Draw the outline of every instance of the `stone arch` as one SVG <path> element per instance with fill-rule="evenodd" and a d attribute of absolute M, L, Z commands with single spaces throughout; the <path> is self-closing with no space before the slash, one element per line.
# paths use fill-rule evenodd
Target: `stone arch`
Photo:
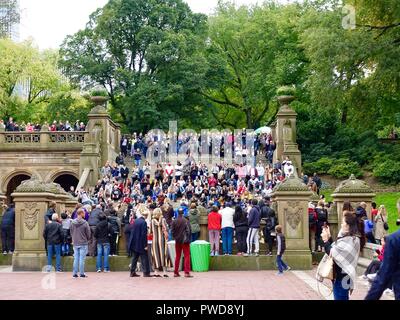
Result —
<path fill-rule="evenodd" d="M 50 182 L 58 183 L 65 191 L 69 191 L 71 186 L 75 186 L 73 187 L 76 188 L 79 182 L 79 178 L 77 174 L 74 172 L 70 170 L 61 170 L 54 173 L 53 173 L 50 179 Z"/>
<path fill-rule="evenodd" d="M 34 173 L 31 172 L 26 170 L 16 170 L 12 172 L 3 180 L 1 187 L 6 196 L 6 200 L 9 204 L 11 201 L 11 195 L 15 190 L 23 181 L 28 180 L 34 176 Z"/>

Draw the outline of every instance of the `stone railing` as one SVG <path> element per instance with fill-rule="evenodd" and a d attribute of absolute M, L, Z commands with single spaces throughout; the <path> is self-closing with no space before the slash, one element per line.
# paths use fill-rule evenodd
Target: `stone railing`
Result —
<path fill-rule="evenodd" d="M 0 150 L 10 150 L 30 148 L 41 149 L 41 150 L 65 147 L 76 149 L 76 148 L 81 149 L 89 133 L 85 131 L 67 132 L 62 131 L 58 132 L 40 131 L 42 132 L 10 132 L 0 131 Z"/>

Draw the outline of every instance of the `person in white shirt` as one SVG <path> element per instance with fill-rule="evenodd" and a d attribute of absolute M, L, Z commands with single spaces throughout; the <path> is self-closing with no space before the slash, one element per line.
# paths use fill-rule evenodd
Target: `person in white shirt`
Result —
<path fill-rule="evenodd" d="M 256 168 L 258 175 L 259 180 L 263 183 L 264 183 L 265 170 L 263 165 L 262 165 L 261 161 L 260 161 L 257 166 Z"/>
<path fill-rule="evenodd" d="M 167 177 L 171 180 L 173 176 L 174 170 L 173 166 L 169 163 L 168 163 L 165 168 L 165 172 Z"/>
<path fill-rule="evenodd" d="M 223 210 L 222 208 L 219 212 L 221 214 L 222 218 L 221 226 L 222 230 L 221 235 L 222 233 L 223 253 L 225 255 L 232 255 L 232 247 L 233 235 L 234 225 L 233 218 L 235 211 L 232 207 L 232 203 L 226 203 Z"/>
<path fill-rule="evenodd" d="M 181 163 L 181 162 L 178 161 L 176 166 L 175 167 L 175 177 L 178 181 L 179 180 L 182 174 L 183 167 Z"/>

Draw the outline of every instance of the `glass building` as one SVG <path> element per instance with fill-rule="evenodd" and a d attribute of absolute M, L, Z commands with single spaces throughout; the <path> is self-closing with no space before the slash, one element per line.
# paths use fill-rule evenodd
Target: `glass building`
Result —
<path fill-rule="evenodd" d="M 0 36 L 4 36 L 14 41 L 19 41 L 20 37 L 19 27 L 20 23 L 19 14 L 18 16 L 19 8 L 19 0 L 0 0 Z M 13 9 L 15 2 L 16 4 L 16 9 Z"/>

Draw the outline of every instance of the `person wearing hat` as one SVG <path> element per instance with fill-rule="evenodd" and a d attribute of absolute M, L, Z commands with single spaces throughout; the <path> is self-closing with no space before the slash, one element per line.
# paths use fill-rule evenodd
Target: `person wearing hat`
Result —
<path fill-rule="evenodd" d="M 147 238 L 148 229 L 146 220 L 149 214 L 149 210 L 144 206 L 146 205 L 141 205 L 138 210 L 136 214 L 137 218 L 133 226 L 129 239 L 129 249 L 132 254 L 132 259 L 130 273 L 130 277 L 137 277 L 141 276 L 136 273 L 137 263 L 140 256 L 143 273 L 143 277 L 151 277 L 150 272 L 150 268 L 148 252 L 148 236 Z"/>

